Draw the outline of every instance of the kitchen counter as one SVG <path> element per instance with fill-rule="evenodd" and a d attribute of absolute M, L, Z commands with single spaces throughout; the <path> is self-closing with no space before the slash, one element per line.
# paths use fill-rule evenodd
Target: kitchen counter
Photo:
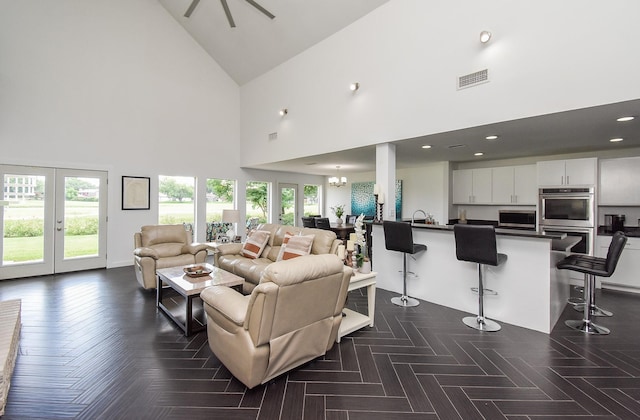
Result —
<path fill-rule="evenodd" d="M 556 264 L 567 255 L 566 249 L 573 246 L 563 234 L 551 235 L 533 231 L 505 229 L 496 229 L 498 251 L 508 255 L 508 262 L 498 267 L 487 267 L 485 287 L 497 291 L 497 295 L 485 295 L 485 315 L 499 322 L 515 325 L 546 333 L 550 332 L 566 306 L 566 300 L 569 296 L 569 271 L 556 269 Z M 408 270 L 417 274 L 407 278 L 407 293 L 413 297 L 473 314 L 478 314 L 478 297 L 469 289 L 478 285 L 478 264 L 456 260 L 453 226 L 413 224 L 413 242 L 427 245 L 427 251 L 408 259 Z M 397 271 L 402 269 L 402 253 L 386 250 L 382 223 L 374 223 L 372 227 L 372 261 L 374 269 L 377 273 L 378 287 L 402 294 L 402 275 Z"/>
<path fill-rule="evenodd" d="M 640 237 L 640 227 L 639 227 L 628 226 L 624 227 L 624 233 L 629 237 Z M 606 230 L 605 226 L 599 226 L 597 231 L 597 235 L 602 236 L 613 236 L 613 232 L 611 232 Z"/>

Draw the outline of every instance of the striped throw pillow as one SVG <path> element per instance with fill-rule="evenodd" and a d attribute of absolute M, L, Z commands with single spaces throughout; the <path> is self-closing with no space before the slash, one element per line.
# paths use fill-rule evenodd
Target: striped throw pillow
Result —
<path fill-rule="evenodd" d="M 269 239 L 270 232 L 266 231 L 257 230 L 252 232 L 245 242 L 242 249 L 241 254 L 245 257 L 252 259 L 258 258 L 261 254 Z"/>
<path fill-rule="evenodd" d="M 300 256 L 307 255 L 310 253 L 315 235 L 306 235 L 302 236 L 298 235 L 290 235 L 287 233 L 284 238 L 282 247 L 278 256 L 277 261 L 291 259 Z"/>

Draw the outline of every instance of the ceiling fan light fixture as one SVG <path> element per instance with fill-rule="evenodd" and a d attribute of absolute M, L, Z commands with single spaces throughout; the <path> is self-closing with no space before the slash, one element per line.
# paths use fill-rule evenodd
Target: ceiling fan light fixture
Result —
<path fill-rule="evenodd" d="M 484 44 L 488 43 L 490 40 L 492 35 L 491 32 L 485 30 L 480 33 L 480 42 Z"/>

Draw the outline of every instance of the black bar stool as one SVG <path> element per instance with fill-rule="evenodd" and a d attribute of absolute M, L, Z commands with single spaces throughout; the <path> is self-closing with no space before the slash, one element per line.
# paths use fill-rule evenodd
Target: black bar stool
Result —
<path fill-rule="evenodd" d="M 385 245 L 387 250 L 399 251 L 403 253 L 403 296 L 391 298 L 391 302 L 396 305 L 406 307 L 410 307 L 419 305 L 419 300 L 407 296 L 407 254 L 414 255 L 420 252 L 427 250 L 427 246 L 423 244 L 416 244 L 413 242 L 412 229 L 411 223 L 390 221 L 383 221 L 383 226 L 385 237 Z"/>
<path fill-rule="evenodd" d="M 595 276 L 610 277 L 614 272 L 627 240 L 626 236 L 623 232 L 619 231 L 613 235 L 606 258 L 595 257 L 581 254 L 571 254 L 556 264 L 558 269 L 566 269 L 579 272 L 584 273 L 585 277 L 584 293 L 585 299 L 583 320 L 566 320 L 565 324 L 571 328 L 590 334 L 596 334 L 605 335 L 610 333 L 610 330 L 593 322 L 593 316 L 599 316 L 606 315 L 606 312 L 597 307 L 595 303 Z"/>
<path fill-rule="evenodd" d="M 478 263 L 479 282 L 478 287 L 479 304 L 478 315 L 463 318 L 463 322 L 469 327 L 483 331 L 499 331 L 501 328 L 500 324 L 484 317 L 484 285 L 485 269 L 486 265 L 498 266 L 504 263 L 507 259 L 507 255 L 499 253 L 497 251 L 495 228 L 489 225 L 476 225 L 456 224 L 454 227 L 454 234 L 456 246 L 456 256 L 458 260 Z"/>
<path fill-rule="evenodd" d="M 319 217 L 321 218 L 315 218 L 315 227 L 319 229 L 331 230 L 330 229 L 330 223 L 328 218 L 323 218 Z"/>

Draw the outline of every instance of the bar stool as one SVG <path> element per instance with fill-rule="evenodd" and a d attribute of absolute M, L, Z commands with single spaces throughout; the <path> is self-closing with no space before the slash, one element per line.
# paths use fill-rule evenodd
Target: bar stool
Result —
<path fill-rule="evenodd" d="M 390 221 L 383 221 L 383 228 L 385 236 L 385 245 L 387 250 L 397 251 L 403 253 L 403 296 L 391 298 L 391 302 L 396 305 L 406 307 L 411 307 L 419 305 L 419 300 L 407 296 L 407 254 L 413 255 L 427 250 L 427 246 L 423 244 L 416 244 L 413 242 L 412 229 L 411 223 Z"/>
<path fill-rule="evenodd" d="M 454 227 L 454 234 L 456 246 L 456 256 L 458 260 L 463 261 L 474 262 L 478 264 L 478 273 L 479 279 L 478 290 L 479 308 L 477 317 L 472 316 L 463 318 L 463 322 L 468 326 L 477 330 L 490 332 L 499 331 L 501 328 L 500 324 L 484 317 L 484 285 L 485 269 L 486 265 L 498 266 L 504 263 L 507 259 L 507 254 L 497 253 L 496 236 L 494 226 L 486 225 L 478 225 L 456 224 Z"/>
<path fill-rule="evenodd" d="M 557 269 L 566 269 L 579 272 L 584 273 L 585 277 L 585 297 L 584 314 L 582 320 L 566 320 L 565 323 L 568 327 L 590 334 L 594 334 L 605 335 L 610 333 L 610 330 L 593 322 L 593 316 L 599 316 L 600 309 L 595 305 L 595 276 L 610 277 L 614 272 L 627 240 L 626 236 L 623 232 L 619 231 L 613 235 L 606 258 L 595 257 L 581 254 L 571 254 L 556 264 Z"/>

